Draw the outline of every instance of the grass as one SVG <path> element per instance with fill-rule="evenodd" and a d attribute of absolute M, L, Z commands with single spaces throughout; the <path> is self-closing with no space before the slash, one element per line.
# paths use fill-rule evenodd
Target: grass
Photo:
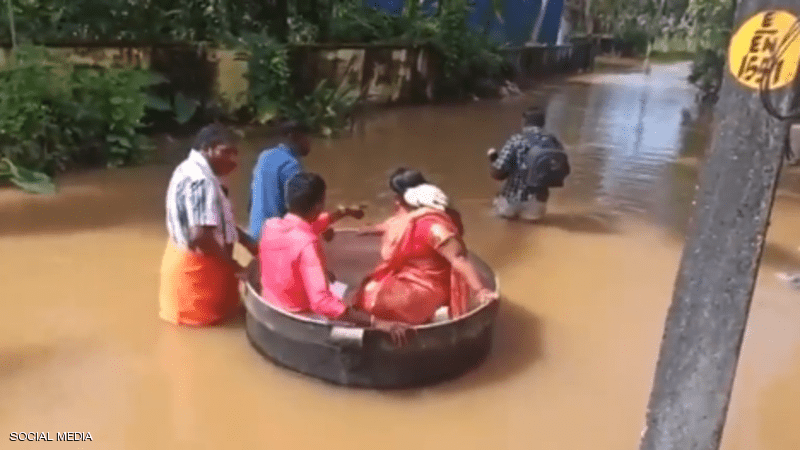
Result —
<path fill-rule="evenodd" d="M 651 61 L 655 63 L 669 63 L 686 61 L 690 61 L 694 58 L 694 53 L 690 51 L 677 51 L 663 52 L 653 51 L 651 54 Z"/>

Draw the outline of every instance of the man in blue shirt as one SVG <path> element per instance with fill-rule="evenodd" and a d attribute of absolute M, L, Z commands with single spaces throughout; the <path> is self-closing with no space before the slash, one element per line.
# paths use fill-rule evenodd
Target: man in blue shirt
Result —
<path fill-rule="evenodd" d="M 264 150 L 260 155 L 254 168 L 251 189 L 249 233 L 256 241 L 260 240 L 262 224 L 268 219 L 275 217 L 283 217 L 287 211 L 285 200 L 285 186 L 287 181 L 303 170 L 300 159 L 310 153 L 310 142 L 308 138 L 308 128 L 297 122 L 291 121 L 281 126 L 282 143 L 275 147 Z"/>

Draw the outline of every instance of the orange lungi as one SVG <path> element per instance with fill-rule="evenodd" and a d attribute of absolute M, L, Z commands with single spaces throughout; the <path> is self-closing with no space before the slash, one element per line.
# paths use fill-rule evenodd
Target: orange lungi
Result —
<path fill-rule="evenodd" d="M 203 326 L 212 325 L 228 317 L 237 311 L 239 300 L 238 283 L 233 270 L 230 266 L 214 257 L 180 248 L 169 239 L 163 258 L 161 270 L 161 281 L 159 297 L 160 309 L 159 316 L 169 322 L 180 325 Z"/>

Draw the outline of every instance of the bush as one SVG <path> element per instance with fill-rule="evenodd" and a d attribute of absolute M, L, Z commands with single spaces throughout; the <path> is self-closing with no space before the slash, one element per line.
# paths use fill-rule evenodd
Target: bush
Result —
<path fill-rule="evenodd" d="M 715 101 L 722 82 L 726 59 L 726 52 L 722 49 L 701 49 L 695 56 L 692 62 L 691 71 L 688 77 L 688 81 L 697 87 L 701 92 L 701 99 Z"/>
<path fill-rule="evenodd" d="M 694 16 L 698 24 L 697 28 L 700 50 L 696 53 L 688 80 L 700 89 L 700 97 L 704 100 L 715 101 L 722 82 L 727 54 L 727 47 L 731 34 L 735 10 L 735 4 L 726 0 L 704 0 L 691 5 L 689 10 Z"/>
<path fill-rule="evenodd" d="M 333 85 L 327 80 L 322 80 L 317 86 L 313 92 L 303 98 L 295 100 L 286 105 L 285 115 L 306 125 L 325 136 L 330 136 L 346 126 L 350 121 L 352 112 L 359 98 L 358 90 L 346 83 L 338 87 Z"/>
<path fill-rule="evenodd" d="M 443 77 L 439 94 L 445 96 L 461 96 L 472 91 L 476 80 L 482 78 L 500 79 L 504 61 L 498 46 L 469 26 L 467 20 L 471 7 L 467 0 L 453 0 L 442 5 L 440 12 L 436 16 L 427 17 L 420 11 L 418 3 L 410 2 L 402 14 L 396 16 L 390 15 L 385 12 L 362 6 L 360 2 L 344 2 L 336 5 L 330 27 L 330 41 L 337 43 L 372 43 L 377 42 L 399 44 L 413 44 L 430 45 L 442 55 L 442 69 Z"/>
<path fill-rule="evenodd" d="M 263 124 L 271 120 L 280 114 L 284 106 L 290 103 L 292 95 L 289 81 L 290 75 L 290 70 L 288 62 L 288 53 L 286 47 L 264 34 L 249 34 L 242 37 L 239 41 L 250 51 L 250 58 L 248 62 L 250 101 L 252 112 L 257 121 Z"/>
<path fill-rule="evenodd" d="M 247 48 L 251 55 L 248 63 L 250 104 L 250 114 L 257 122 L 264 124 L 279 118 L 292 118 L 305 124 L 315 131 L 327 136 L 335 133 L 340 129 L 346 126 L 358 98 L 358 90 L 347 84 L 336 87 L 327 80 L 323 80 L 313 92 L 303 97 L 298 97 L 291 87 L 287 47 L 264 34 L 248 34 L 239 39 L 239 44 Z"/>
<path fill-rule="evenodd" d="M 646 54 L 650 37 L 646 30 L 638 28 L 629 28 L 618 34 L 617 39 L 622 43 L 624 56 L 632 57 L 633 56 L 641 56 Z"/>
<path fill-rule="evenodd" d="M 15 166 L 51 175 L 72 165 L 98 164 L 118 166 L 140 162 L 150 148 L 144 137 L 138 133 L 145 110 L 144 88 L 150 84 L 151 76 L 147 71 L 135 69 L 109 69 L 74 65 L 51 57 L 42 48 L 27 48 L 16 51 L 16 61 L 0 71 L 0 157 L 6 158 Z"/>
<path fill-rule="evenodd" d="M 455 95 L 459 96 L 471 91 L 475 81 L 481 78 L 498 79 L 501 75 L 501 70 L 505 61 L 499 50 L 499 46 L 493 43 L 485 36 L 479 34 L 470 28 L 466 21 L 471 8 L 465 0 L 454 0 L 447 3 L 443 8 L 438 18 L 437 34 L 429 41 L 439 50 L 443 57 L 443 79 L 440 87 L 444 95 Z"/>

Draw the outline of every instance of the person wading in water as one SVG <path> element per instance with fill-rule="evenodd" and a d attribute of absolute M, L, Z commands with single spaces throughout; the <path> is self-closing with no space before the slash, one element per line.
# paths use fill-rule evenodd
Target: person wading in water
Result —
<path fill-rule="evenodd" d="M 173 324 L 199 326 L 211 325 L 228 317 L 239 309 L 238 278 L 244 277 L 245 270 L 232 256 L 234 244 L 238 242 L 255 256 L 258 251 L 256 244 L 236 224 L 230 203 L 218 178 L 228 175 L 236 168 L 238 152 L 234 134 L 221 124 L 211 124 L 200 131 L 188 156 L 174 171 L 166 195 L 166 219 L 169 238 L 162 262 L 159 301 L 161 318 Z"/>
<path fill-rule="evenodd" d="M 256 240 L 260 240 L 262 224 L 268 219 L 276 217 L 283 217 L 287 212 L 285 197 L 285 185 L 294 176 L 303 171 L 301 159 L 309 155 L 311 151 L 311 146 L 308 134 L 310 130 L 299 122 L 289 121 L 281 125 L 280 130 L 282 142 L 276 146 L 262 151 L 253 170 L 249 211 L 250 215 L 249 226 L 250 236 Z"/>
<path fill-rule="evenodd" d="M 569 175 L 570 171 L 567 155 L 558 139 L 543 130 L 545 123 L 545 111 L 534 106 L 523 113 L 522 132 L 511 136 L 499 153 L 494 149 L 490 149 L 487 154 L 491 164 L 490 173 L 495 180 L 505 180 L 500 193 L 494 200 L 495 214 L 504 218 L 513 219 L 519 217 L 525 220 L 536 221 L 544 216 L 551 188 L 563 186 L 564 179 Z"/>

